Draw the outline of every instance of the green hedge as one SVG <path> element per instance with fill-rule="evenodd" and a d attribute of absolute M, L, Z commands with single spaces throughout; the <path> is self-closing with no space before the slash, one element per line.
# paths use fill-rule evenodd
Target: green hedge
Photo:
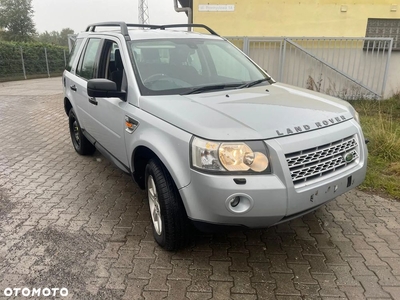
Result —
<path fill-rule="evenodd" d="M 47 76 L 47 71 L 45 50 L 46 48 L 50 75 L 59 75 L 63 72 L 65 65 L 64 53 L 68 56 L 68 49 L 60 46 L 38 43 L 20 43 L 0 41 L 0 81 L 3 81 L 24 78 L 23 68 L 21 54 L 21 48 L 25 67 L 26 74 L 27 78 L 31 78 Z"/>

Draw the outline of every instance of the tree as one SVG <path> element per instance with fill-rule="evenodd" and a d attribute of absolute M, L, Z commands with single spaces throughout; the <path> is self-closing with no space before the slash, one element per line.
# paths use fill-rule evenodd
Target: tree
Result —
<path fill-rule="evenodd" d="M 36 33 L 35 25 L 32 18 L 34 12 L 32 6 L 32 0 L 0 0 L 0 28 L 4 28 L 4 39 L 12 41 L 28 41 L 32 40 Z"/>
<path fill-rule="evenodd" d="M 46 31 L 44 32 L 39 34 L 38 38 L 37 39 L 38 41 L 43 43 L 50 44 L 59 45 L 60 40 L 60 36 L 59 32 L 55 31 L 50 32 Z"/>
<path fill-rule="evenodd" d="M 63 46 L 68 46 L 68 35 L 73 34 L 75 34 L 74 30 L 73 30 L 70 28 L 65 28 L 61 30 L 60 35 L 60 45 Z"/>
<path fill-rule="evenodd" d="M 61 30 L 61 32 L 54 31 L 50 32 L 46 31 L 40 34 L 37 38 L 38 41 L 44 43 L 52 44 L 67 47 L 68 45 L 68 35 L 70 34 L 74 34 L 74 30 L 73 30 L 69 28 L 65 28 Z"/>

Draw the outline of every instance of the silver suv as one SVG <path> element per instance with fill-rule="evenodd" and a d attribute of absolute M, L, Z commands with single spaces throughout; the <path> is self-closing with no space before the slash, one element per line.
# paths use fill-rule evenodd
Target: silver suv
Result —
<path fill-rule="evenodd" d="M 366 175 L 367 150 L 357 113 L 347 102 L 314 92 L 275 82 L 269 75 L 238 49 L 205 25 L 193 24 L 189 26 L 208 30 L 209 34 L 175 30 L 189 25 L 141 25 L 120 22 L 94 24 L 78 35 L 63 77 L 65 111 L 69 118 L 69 125 L 73 146 L 78 153 L 84 155 L 92 154 L 96 149 L 122 170 L 132 175 L 140 187 L 147 190 L 149 206 L 155 241 L 169 251 L 183 246 L 189 235 L 190 222 L 204 231 L 216 226 L 259 228 L 287 221 L 308 213 L 360 184 Z"/>

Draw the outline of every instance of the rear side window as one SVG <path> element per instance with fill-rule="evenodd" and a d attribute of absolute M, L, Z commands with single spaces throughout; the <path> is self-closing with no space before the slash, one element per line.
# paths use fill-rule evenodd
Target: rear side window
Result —
<path fill-rule="evenodd" d="M 81 45 L 84 39 L 80 38 L 76 40 L 72 49 L 69 55 L 69 58 L 68 63 L 66 67 L 66 70 L 71 71 L 73 62 L 74 62 L 76 56 Z"/>
<path fill-rule="evenodd" d="M 81 60 L 76 71 L 76 74 L 88 80 L 94 78 L 95 70 L 97 68 L 96 61 L 97 55 L 100 45 L 100 43 L 101 39 L 90 39 L 87 44 L 84 55 L 81 58 Z"/>

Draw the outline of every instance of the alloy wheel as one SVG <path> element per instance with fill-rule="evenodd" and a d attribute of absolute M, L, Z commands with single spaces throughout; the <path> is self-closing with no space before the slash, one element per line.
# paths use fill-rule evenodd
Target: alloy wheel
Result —
<path fill-rule="evenodd" d="M 148 198 L 151 216 L 154 228 L 157 234 L 157 235 L 161 235 L 162 231 L 162 217 L 161 212 L 156 186 L 153 177 L 150 175 L 148 178 L 147 186 L 148 194 Z"/>

